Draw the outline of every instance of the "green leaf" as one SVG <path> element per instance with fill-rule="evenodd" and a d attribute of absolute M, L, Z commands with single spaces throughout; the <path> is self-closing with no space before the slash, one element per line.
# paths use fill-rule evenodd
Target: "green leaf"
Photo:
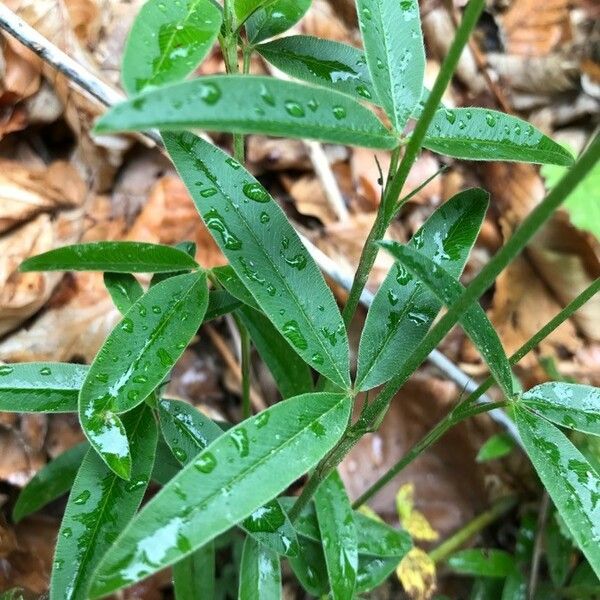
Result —
<path fill-rule="evenodd" d="M 532 125 L 516 117 L 495 111 L 481 108 L 460 108 L 456 109 L 443 109 L 436 112 L 422 146 L 439 153 L 458 158 L 473 160 L 514 161 L 534 163 L 545 163 L 569 166 L 574 162 L 572 155 L 564 148 L 543 134 Z"/>
<path fill-rule="evenodd" d="M 130 32 L 122 63 L 122 77 L 123 85 L 129 96 L 148 89 L 184 79 L 188 75 L 198 66 L 213 46 L 221 27 L 222 17 L 221 11 L 209 0 L 185 0 L 176 2 L 160 0 L 149 0 L 143 6 L 136 19 Z"/>
<path fill-rule="evenodd" d="M 276 600 L 282 598 L 280 561 L 278 555 L 261 545 L 251 537 L 247 537 L 244 544 L 240 568 L 239 600 Z"/>
<path fill-rule="evenodd" d="M 311 596 L 319 598 L 326 596 L 329 589 L 328 578 L 324 553 L 321 544 L 302 537 L 299 539 L 300 549 L 298 556 L 288 558 L 289 564 L 296 578 L 302 586 Z"/>
<path fill-rule="evenodd" d="M 311 0 L 272 0 L 265 5 L 254 12 L 246 22 L 246 30 L 248 39 L 252 45 L 261 41 L 275 36 L 288 30 L 302 18 L 307 11 L 311 4 Z"/>
<path fill-rule="evenodd" d="M 363 593 L 368 592 L 380 586 L 396 569 L 399 561 L 395 558 L 381 558 L 364 555 L 359 555 L 356 586 L 356 593 Z"/>
<path fill-rule="evenodd" d="M 88 373 L 88 366 L 63 363 L 21 363 L 0 365 L 0 411 L 9 412 L 76 412 L 78 394 Z"/>
<path fill-rule="evenodd" d="M 243 303 L 259 312 L 261 311 L 260 307 L 246 286 L 230 265 L 220 267 L 214 268 L 213 267 L 212 272 L 222 286 L 233 296 Z"/>
<path fill-rule="evenodd" d="M 405 556 L 412 547 L 412 542 L 408 533 L 400 529 L 395 529 L 384 523 L 370 518 L 358 511 L 353 511 L 353 517 L 356 525 L 358 549 L 360 556 L 368 556 L 380 558 L 397 558 L 396 564 Z M 321 538 L 314 504 L 310 503 L 302 512 L 294 523 L 296 529 L 299 535 L 316 542 L 320 542 Z M 284 497 L 278 500 L 288 512 L 297 499 L 290 497 Z"/>
<path fill-rule="evenodd" d="M 369 69 L 377 95 L 398 132 L 403 130 L 414 109 L 421 99 L 425 66 L 425 53 L 421 29 L 418 0 L 357 0 L 357 11 Z"/>
<path fill-rule="evenodd" d="M 98 242 L 86 244 L 78 244 L 55 249 L 28 259 L 21 264 L 20 271 L 24 272 L 47 271 L 105 271 L 117 273 L 149 273 L 168 272 L 197 269 L 198 265 L 191 257 L 177 249 L 167 246 L 136 242 Z"/>
<path fill-rule="evenodd" d="M 21 491 L 12 510 L 13 520 L 17 522 L 37 511 L 52 501 L 66 493 L 71 489 L 78 470 L 85 454 L 90 446 L 85 442 L 74 446 L 61 454 L 38 471 Z"/>
<path fill-rule="evenodd" d="M 272 375 L 283 398 L 288 398 L 312 391 L 314 387 L 311 370 L 305 362 L 294 352 L 290 348 L 288 343 L 264 315 L 250 308 L 243 308 L 238 311 L 240 318 L 247 329 L 254 345 Z"/>
<path fill-rule="evenodd" d="M 545 418 L 561 426 L 596 435 L 600 435 L 600 389 L 591 386 L 559 382 L 552 382 L 539 385 L 525 392 L 519 400 L 531 410 Z"/>
<path fill-rule="evenodd" d="M 562 533 L 561 528 L 557 520 L 557 513 L 553 511 L 548 520 L 544 532 L 546 558 L 551 579 L 555 587 L 559 588 L 565 585 L 568 576 L 571 569 L 573 549 L 571 540 Z"/>
<path fill-rule="evenodd" d="M 423 339 L 442 306 L 437 297 L 430 291 L 400 263 L 396 263 L 380 287 L 369 310 L 360 341 L 358 358 L 357 389 L 363 391 L 384 383 L 391 378 L 410 355 L 413 348 Z M 431 259 L 440 261 L 449 274 L 457 278 L 461 275 L 482 223 L 488 206 L 488 195 L 484 190 L 474 188 L 461 192 L 439 207 L 411 239 L 408 245 Z"/>
<path fill-rule="evenodd" d="M 166 146 L 202 217 L 237 274 L 269 319 L 284 336 L 295 351 L 316 370 L 344 388 L 349 387 L 349 364 L 347 335 L 336 302 L 319 269 L 302 244 L 297 234 L 280 208 L 258 181 L 219 149 L 189 133 L 163 135 Z"/>
<path fill-rule="evenodd" d="M 137 300 L 143 295 L 144 291 L 142 287 L 132 274 L 128 273 L 116 273 L 106 272 L 104 275 L 104 283 L 116 307 L 122 314 L 126 313 Z"/>
<path fill-rule="evenodd" d="M 447 562 L 448 566 L 454 571 L 461 574 L 484 577 L 503 578 L 508 576 L 515 568 L 514 559 L 510 554 L 502 550 L 488 549 L 467 549 L 456 553 L 449 558 Z"/>
<path fill-rule="evenodd" d="M 583 456 L 561 431 L 547 421 L 533 415 L 517 405 L 515 409 L 516 422 L 525 448 L 539 476 L 565 523 L 597 575 L 600 575 L 600 546 L 597 542 L 600 538 L 600 477 Z"/>
<path fill-rule="evenodd" d="M 216 319 L 233 312 L 243 304 L 228 292 L 224 290 L 214 290 L 209 293 L 209 301 L 208 306 L 204 320 L 206 322 Z"/>
<path fill-rule="evenodd" d="M 223 433 L 222 429 L 200 411 L 190 404 L 182 401 L 161 399 L 158 403 L 158 411 L 161 430 L 164 438 L 174 455 L 180 463 L 186 464 L 193 460 L 196 456 Z"/>
<path fill-rule="evenodd" d="M 514 395 L 512 375 L 509 363 L 499 338 L 485 313 L 478 303 L 474 303 L 463 313 L 460 323 L 469 337 L 485 359 L 494 378 L 509 398 Z M 434 261 L 416 251 L 409 246 L 403 246 L 395 242 L 384 241 L 379 244 L 386 249 L 410 271 L 418 277 L 442 301 L 449 307 L 464 293 L 464 287 L 442 268 L 443 259 L 439 258 Z"/>
<path fill-rule="evenodd" d="M 583 180 L 582 179 L 561 206 L 569 213 L 572 224 L 579 229 L 590 232 L 600 239 L 600 204 L 595 199 L 600 183 L 600 163 L 598 163 Z M 553 188 L 567 171 L 565 167 L 550 165 L 543 165 L 541 173 L 545 180 L 547 188 Z"/>
<path fill-rule="evenodd" d="M 106 555 L 98 570 L 91 596 L 97 598 L 134 583 L 181 559 L 253 513 L 258 508 L 273 498 L 316 464 L 339 440 L 350 418 L 351 398 L 340 394 L 318 393 L 305 395 L 281 402 L 226 432 L 201 453 L 163 488 L 144 508 L 125 530 Z"/>
<path fill-rule="evenodd" d="M 155 462 L 152 474 L 152 480 L 163 486 L 175 476 L 181 469 L 181 464 L 175 457 L 161 434 L 158 442 Z"/>
<path fill-rule="evenodd" d="M 88 598 L 88 591 L 95 568 L 106 551 L 135 513 L 144 495 L 152 470 L 157 440 L 157 429 L 151 409 L 147 406 L 142 406 L 124 418 L 125 427 L 131 440 L 132 470 L 131 482 L 127 482 L 116 476 L 103 462 L 93 449 L 89 450 L 84 459 L 72 489 L 59 533 L 52 575 L 50 598 L 60 600 Z"/>
<path fill-rule="evenodd" d="M 197 331 L 207 308 L 208 296 L 206 273 L 198 272 L 171 278 L 153 287 L 135 303 L 109 335 L 90 368 L 79 397 L 79 412 L 81 424 L 91 444 L 111 468 L 121 477 L 129 478 L 130 460 L 127 438 L 120 419 L 117 415 L 137 406 L 159 386 Z"/>
<path fill-rule="evenodd" d="M 279 390 L 285 399 L 293 396 L 312 391 L 314 387 L 311 370 L 305 362 L 292 350 L 286 340 L 263 314 L 253 297 L 237 275 L 230 266 L 213 269 L 213 273 L 224 287 L 247 306 L 238 311 L 238 315 L 247 329 L 254 345 L 273 376 Z"/>
<path fill-rule="evenodd" d="M 159 416 L 163 435 L 173 454 L 183 464 L 187 464 L 195 459 L 201 451 L 223 434 L 222 429 L 192 406 L 185 402 L 174 400 L 160 400 L 159 405 Z M 295 531 L 285 512 L 275 499 L 255 511 L 242 523 L 241 527 L 258 541 L 277 553 L 288 555 L 296 555 L 298 544 Z"/>
<path fill-rule="evenodd" d="M 359 100 L 377 102 L 377 97 L 366 62 L 364 52 L 352 46 L 342 43 L 310 36 L 299 35 L 282 38 L 259 45 L 255 48 L 267 61 L 288 75 L 296 79 L 345 93 Z"/>
<path fill-rule="evenodd" d="M 264 5 L 274 1 L 275 0 L 233 0 L 235 14 L 239 23 L 244 23 L 249 16 L 258 9 Z"/>
<path fill-rule="evenodd" d="M 136 131 L 158 128 L 165 131 L 174 130 L 197 129 L 245 134 L 256 133 L 293 138 L 310 138 L 329 142 L 377 148 L 393 148 L 399 143 L 370 110 L 343 94 L 294 82 L 284 81 L 262 76 L 236 75 L 219 75 L 204 77 L 154 90 L 115 106 L 98 121 L 96 131 L 100 133 L 123 131 Z M 204 192 L 211 187 L 205 181 Z"/>
<path fill-rule="evenodd" d="M 173 565 L 173 579 L 175 596 L 175 600 L 189 600 L 210 599 L 215 597 L 215 549 L 213 541 L 209 543 L 177 563 Z"/>
<path fill-rule="evenodd" d="M 477 455 L 476 460 L 478 462 L 485 462 L 498 459 L 507 456 L 515 447 L 515 443 L 513 439 L 510 435 L 502 433 L 491 436 L 481 447 Z"/>
<path fill-rule="evenodd" d="M 342 600 L 352 597 L 356 584 L 358 561 L 357 532 L 352 510 L 344 485 L 338 473 L 334 471 L 319 487 L 315 495 L 315 505 L 320 534 L 323 544 L 329 581 L 333 600 Z"/>
<path fill-rule="evenodd" d="M 527 591 L 527 582 L 521 571 L 515 568 L 508 575 L 505 582 L 502 593 L 502 600 L 527 600 L 528 596 Z"/>

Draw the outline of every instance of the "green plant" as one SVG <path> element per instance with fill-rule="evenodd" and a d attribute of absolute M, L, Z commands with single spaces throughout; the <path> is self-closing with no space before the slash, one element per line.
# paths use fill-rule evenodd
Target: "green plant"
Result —
<path fill-rule="evenodd" d="M 172 564 L 177 598 L 210 597 L 226 584 L 215 578 L 215 548 L 231 546 L 242 599 L 280 597 L 280 559 L 284 557 L 308 593 L 345 599 L 378 586 L 411 548 L 409 535 L 363 516 L 353 509 L 370 498 L 385 481 L 459 421 L 494 408 L 511 407 L 528 454 L 568 528 L 596 573 L 600 575 L 600 476 L 558 427 L 600 434 L 600 391 L 566 383 L 545 384 L 521 395 L 514 389 L 511 368 L 497 335 L 477 301 L 507 264 L 517 255 L 597 161 L 600 139 L 595 140 L 466 290 L 457 282 L 481 226 L 488 200 L 484 190 L 464 190 L 440 208 L 407 245 L 378 242 L 407 199 L 401 196 L 409 171 L 422 148 L 468 160 L 513 160 L 571 166 L 570 153 L 521 119 L 481 108 L 447 109 L 439 104 L 484 2 L 471 0 L 432 91 L 423 90 L 424 52 L 417 0 L 356 0 L 365 52 L 334 42 L 299 36 L 264 42 L 292 26 L 308 10 L 309 0 L 225 0 L 223 8 L 211 0 L 147 1 L 134 25 L 123 62 L 123 85 L 132 98 L 113 108 L 97 123 L 97 132 L 160 130 L 166 148 L 195 201 L 199 213 L 231 264 L 208 272 L 193 260 L 194 250 L 188 243 L 175 248 L 134 243 L 108 242 L 62 248 L 27 260 L 21 270 L 92 270 L 106 272 L 105 284 L 123 316 L 89 367 L 53 363 L 0 366 L 0 411 L 77 412 L 89 444 L 72 450 L 52 463 L 25 488 L 14 512 L 19 519 L 71 488 L 57 546 L 50 593 L 53 599 L 103 597 Z M 347 304 L 341 313 L 320 272 L 278 205 L 244 166 L 244 135 L 250 133 L 303 138 L 393 150 L 392 166 L 384 181 L 379 213 L 364 248 Z M 352 507 L 335 467 L 360 438 L 380 425 L 395 393 L 455 324 L 460 323 L 488 364 L 493 377 L 462 402 L 387 475 Z M 225 430 L 188 405 L 163 398 L 163 382 L 203 322 L 232 311 L 243 339 L 243 421 Z M 397 261 L 375 298 L 362 334 L 357 377 L 350 376 L 347 329 L 380 246 Z M 250 417 L 248 359 L 251 339 L 271 370 L 285 400 Z M 229 74 L 181 81 L 196 68 L 218 38 Z M 301 83 L 248 75 L 251 53 L 257 52 Z M 530 349 L 599 290 L 597 281 L 526 345 Z M 233 158 L 188 129 L 230 132 L 235 137 Z M 350 418 L 356 394 L 384 385 L 355 419 Z M 478 398 L 495 380 L 506 399 L 499 403 L 479 404 Z M 311 473 L 298 499 L 280 495 L 305 473 Z M 150 479 L 163 489 L 138 511 Z M 149 289 L 144 291 L 131 273 L 155 273 Z M 385 126 L 369 105 L 383 106 L 392 126 Z M 239 74 L 238 51 L 243 55 L 243 73 Z M 443 305 L 448 312 L 433 324 Z M 312 371 L 322 376 L 315 386 Z"/>

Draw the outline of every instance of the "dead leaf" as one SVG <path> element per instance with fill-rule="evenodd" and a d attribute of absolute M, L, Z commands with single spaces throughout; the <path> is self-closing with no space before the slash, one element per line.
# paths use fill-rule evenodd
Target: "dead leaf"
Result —
<path fill-rule="evenodd" d="M 306 175 L 302 177 L 289 177 L 283 176 L 281 179 L 286 190 L 292 198 L 295 206 L 300 214 L 317 218 L 326 226 L 335 222 L 339 219 L 328 200 L 322 185 L 320 179 L 313 175 Z"/>
<path fill-rule="evenodd" d="M 545 56 L 558 46 L 571 38 L 570 15 L 570 0 L 549 0 L 541 4 L 533 0 L 517 0 L 512 2 L 510 8 L 498 18 L 503 36 L 506 53 L 524 56 Z"/>
<path fill-rule="evenodd" d="M 408 553 L 401 561 L 396 570 L 396 574 L 408 596 L 413 600 L 429 600 L 433 595 L 436 589 L 436 569 L 434 563 L 422 549 L 414 547 Z"/>

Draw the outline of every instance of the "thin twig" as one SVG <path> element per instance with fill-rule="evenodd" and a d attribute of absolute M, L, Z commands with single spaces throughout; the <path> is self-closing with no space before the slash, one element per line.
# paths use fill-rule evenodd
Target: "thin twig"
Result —
<path fill-rule="evenodd" d="M 69 80 L 104 106 L 110 107 L 126 98 L 123 94 L 115 90 L 68 56 L 4 5 L 0 2 L 0 28 L 24 44 L 47 63 L 65 75 Z M 302 241 L 322 271 L 329 277 L 347 290 L 351 287 L 353 277 L 340 269 L 335 262 L 303 236 L 301 236 Z M 442 371 L 446 376 L 460 387 L 472 393 L 477 387 L 474 381 L 439 351 L 435 350 L 429 356 L 429 361 Z M 520 439 L 512 421 L 501 411 L 491 411 L 490 415 L 508 431 L 513 438 Z M 373 294 L 366 289 L 361 296 L 361 302 L 366 308 L 372 304 Z M 153 133 L 143 134 L 154 143 L 161 146 L 161 140 Z M 489 397 L 481 396 L 482 403 L 491 401 Z"/>
<path fill-rule="evenodd" d="M 549 506 L 549 494 L 544 490 L 538 516 L 537 524 L 537 528 L 532 558 L 531 569 L 528 587 L 528 600 L 534 600 L 537 585 L 540 565 L 543 548 L 543 534 L 548 514 Z"/>
<path fill-rule="evenodd" d="M 233 374 L 238 384 L 242 386 L 243 380 L 241 367 L 227 344 L 219 333 L 210 325 L 205 325 L 205 329 L 215 347 L 225 362 L 227 366 Z M 249 391 L 250 400 L 252 405 L 257 412 L 264 410 L 268 407 L 265 402 L 255 389 L 251 387 Z"/>

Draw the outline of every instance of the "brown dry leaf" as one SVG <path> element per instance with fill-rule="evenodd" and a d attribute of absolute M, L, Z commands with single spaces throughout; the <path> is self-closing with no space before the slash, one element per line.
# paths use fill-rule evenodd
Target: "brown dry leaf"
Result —
<path fill-rule="evenodd" d="M 444 539 L 486 508 L 485 468 L 475 463 L 475 456 L 481 445 L 494 429 L 487 416 L 467 421 L 450 430 L 440 442 L 412 463 L 369 501 L 370 507 L 388 521 L 396 521 L 395 498 L 398 490 L 404 483 L 414 484 L 417 511 L 422 513 L 435 531 Z M 385 473 L 435 424 L 447 414 L 460 392 L 453 383 L 437 379 L 430 375 L 418 374 L 411 378 L 395 398 L 381 427 L 376 433 L 365 436 L 344 460 L 339 469 L 351 498 L 356 498 Z"/>
<path fill-rule="evenodd" d="M 82 205 L 86 194 L 85 184 L 80 178 L 76 170 L 67 163 L 62 161 L 55 162 L 46 168 L 29 168 L 16 161 L 0 160 L 0 234 L 34 217 L 43 212 L 49 212 L 67 208 L 74 208 Z"/>
<path fill-rule="evenodd" d="M 301 23 L 302 30 L 305 34 L 347 43 L 352 43 L 352 40 L 358 37 L 356 30 L 350 30 L 345 24 L 337 15 L 337 6 L 335 9 L 325 0 L 314 0 L 309 10 Z"/>
<path fill-rule="evenodd" d="M 539 277 L 529 261 L 523 257 L 519 257 L 497 277 L 495 291 L 491 308 L 488 314 L 502 341 L 504 347 L 508 355 L 512 354 L 560 311 L 561 307 L 554 297 L 550 294 L 544 282 Z M 571 322 L 567 321 L 548 336 L 540 345 L 540 353 L 555 355 L 558 347 L 566 348 L 572 352 L 577 351 L 581 344 L 577 337 L 576 330 Z M 537 367 L 538 361 L 534 353 L 530 353 L 520 363 L 520 367 L 526 371 Z M 470 346 L 472 352 L 476 351 Z M 476 357 L 472 356 L 471 361 Z"/>
<path fill-rule="evenodd" d="M 44 453 L 29 447 L 20 430 L 13 428 L 8 428 L 0 427 L 0 481 L 5 481 L 21 488 L 46 461 Z"/>
<path fill-rule="evenodd" d="M 47 591 L 51 572 L 54 552 L 54 547 L 59 525 L 55 519 L 39 516 L 32 516 L 7 531 L 14 537 L 15 542 L 10 550 L 0 561 L 0 589 L 5 590 L 15 587 L 21 587 L 34 593 L 41 594 Z M 4 534 L 0 532 L 0 538 Z"/>
<path fill-rule="evenodd" d="M 321 182 L 319 178 L 313 175 L 307 175 L 300 177 L 292 177 L 282 176 L 281 180 L 286 190 L 293 200 L 296 208 L 300 214 L 317 218 L 326 226 L 337 221 L 338 218 L 327 198 Z"/>
<path fill-rule="evenodd" d="M 12 330 L 34 314 L 46 303 L 63 274 L 58 273 L 19 273 L 18 268 L 25 258 L 77 241 L 81 236 L 82 221 L 80 213 L 77 209 L 76 214 L 72 212 L 63 213 L 53 220 L 46 214 L 41 214 L 32 221 L 0 237 L 0 336 Z"/>
<path fill-rule="evenodd" d="M 549 0 L 541 4 L 535 0 L 516 0 L 511 3 L 510 8 L 498 18 L 502 32 L 506 53 L 524 56 L 545 56 L 562 43 L 571 39 L 570 16 L 570 0 Z"/>
<path fill-rule="evenodd" d="M 312 167 L 307 148 L 304 142 L 300 140 L 282 139 L 274 139 L 256 135 L 248 136 L 247 143 L 247 160 L 253 172 L 259 174 L 266 171 L 282 171 L 290 169 L 296 169 L 304 171 L 309 171 Z"/>

